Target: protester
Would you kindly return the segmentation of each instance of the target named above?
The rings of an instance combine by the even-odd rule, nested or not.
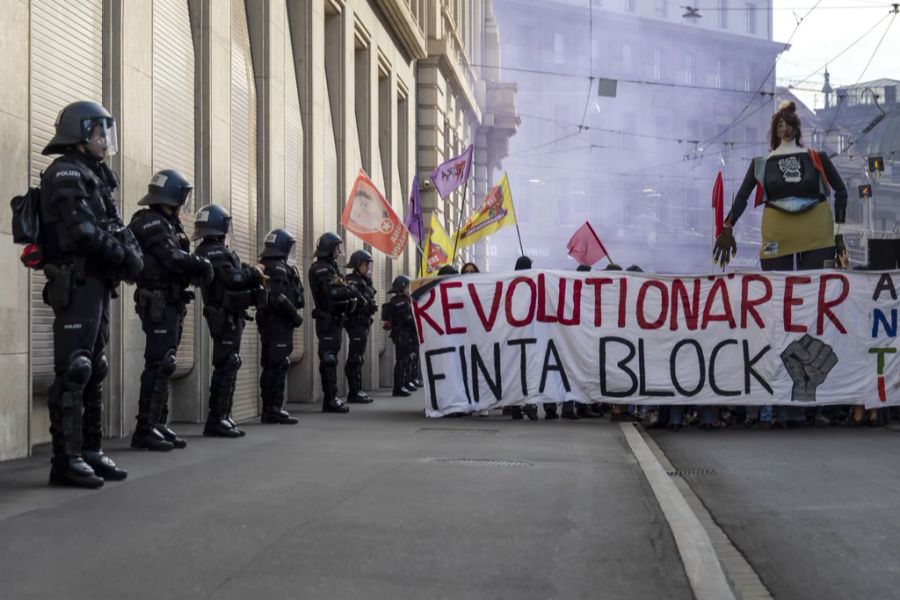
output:
[[[474,262],[468,262],[463,265],[461,272],[463,274],[468,274],[479,273],[480,271],[478,267]]]

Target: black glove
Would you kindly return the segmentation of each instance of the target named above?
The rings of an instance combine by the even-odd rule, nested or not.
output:
[[[303,321],[302,315],[298,314],[300,313],[295,311],[294,313],[294,317],[292,321],[292,324],[294,328],[298,328],[302,325]]]
[[[114,266],[118,267],[124,265],[126,258],[126,247],[117,241],[112,237],[107,237],[103,242],[101,249],[102,257]]]
[[[195,282],[201,285],[207,285],[213,281],[214,277],[214,270],[210,262],[206,259],[202,257],[195,257],[196,262],[195,265],[196,268],[195,273]]]
[[[846,267],[846,263],[848,262],[848,251],[842,234],[835,234],[835,265],[842,267]]]
[[[122,264],[124,275],[124,280],[131,283],[135,282],[143,269],[143,262],[142,255],[128,247],[125,247],[125,258]]]
[[[736,253],[736,243],[731,227],[724,227],[721,233],[717,238],[714,244],[713,253],[714,260],[720,267],[724,269]]]

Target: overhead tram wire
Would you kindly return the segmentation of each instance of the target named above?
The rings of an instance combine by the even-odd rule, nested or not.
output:
[[[787,86],[787,88],[792,90],[799,89],[798,86],[804,83],[831,64],[852,48],[867,36],[883,22],[890,14],[890,11],[881,17],[877,22],[849,45],[804,78],[797,81],[793,84]],[[811,90],[814,91],[821,91],[819,90]]]
[[[782,51],[777,55],[773,61],[771,66],[766,74],[762,79],[755,93],[760,92],[774,71],[779,59],[782,54],[790,45],[790,43],[800,26],[821,3],[823,0],[818,0],[814,6],[802,17],[798,21],[788,39],[784,44]],[[752,97],[744,107],[732,120],[729,124],[711,139],[701,144],[704,146],[714,143],[723,135],[734,127],[752,103],[753,99]]]

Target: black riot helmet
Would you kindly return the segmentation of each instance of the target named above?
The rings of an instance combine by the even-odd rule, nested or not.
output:
[[[327,232],[322,235],[318,239],[315,251],[315,256],[321,258],[329,258],[333,255],[335,248],[336,248],[343,243],[342,237],[332,232]]]
[[[405,288],[409,286],[411,280],[408,276],[404,275],[399,275],[393,280],[391,288],[389,293],[402,293]]]
[[[284,229],[278,228],[269,232],[266,236],[264,245],[264,249],[260,258],[285,258],[292,257],[295,251],[296,239],[292,234]]]
[[[229,234],[231,230],[231,214],[224,208],[215,204],[210,204],[199,209],[195,215],[194,222],[194,232],[192,239],[197,240],[206,237],[216,237],[225,236]]]
[[[115,119],[111,115],[101,104],[91,101],[77,101],[66,106],[59,112],[55,125],[55,134],[41,153],[45,155],[66,153],[67,149],[81,143],[86,143],[91,139],[96,127],[100,127],[103,134],[106,139],[107,153],[111,155],[118,151],[118,145]]]
[[[193,190],[193,186],[179,171],[172,169],[165,169],[155,173],[148,186],[148,193],[137,203],[142,206],[163,205],[179,208],[189,203]]]
[[[373,258],[371,254],[364,250],[356,250],[351,256],[345,268],[356,270],[363,262],[371,263],[373,262]]]

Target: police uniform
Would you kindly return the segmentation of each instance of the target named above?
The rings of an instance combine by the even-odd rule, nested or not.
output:
[[[52,439],[51,484],[93,488],[103,485],[103,480],[123,480],[128,474],[102,453],[102,387],[108,372],[109,304],[121,280],[134,281],[143,265],[140,250],[122,223],[112,196],[117,180],[107,165],[75,148],[77,144],[86,143],[95,126],[107,127],[113,120],[101,105],[91,102],[78,102],[64,108],[57,121],[55,136],[44,150],[44,154],[64,154],[51,164],[41,178],[42,253],[47,280],[42,298],[54,311],[53,333],[55,377],[49,391],[48,405]]]
[[[318,342],[319,371],[322,380],[323,394],[323,412],[348,413],[350,408],[337,399],[337,375],[338,357],[342,341],[342,333],[341,328],[347,315],[354,310],[357,294],[355,290],[347,285],[340,273],[338,265],[334,257],[335,251],[342,243],[342,239],[334,233],[326,233],[321,236],[317,244],[316,257],[308,272],[308,281],[314,304],[315,331]]]
[[[198,211],[195,221],[195,238],[204,238],[195,251],[195,255],[206,259],[213,265],[214,277],[210,283],[201,287],[204,306],[203,312],[211,334],[213,346],[212,360],[213,368],[209,390],[209,412],[203,434],[208,437],[239,437],[245,433],[236,426],[231,416],[237,374],[242,363],[240,352],[241,339],[248,317],[246,309],[264,303],[261,297],[264,293],[262,273],[254,267],[242,263],[237,255],[225,245],[224,238],[230,227],[230,215],[222,208],[216,205],[209,205]],[[228,225],[223,226],[224,231],[213,231],[210,226],[215,216],[203,211],[223,212]]]
[[[394,281],[389,292],[392,297],[386,305],[386,315],[390,330],[390,337],[395,346],[395,362],[393,376],[393,396],[410,396],[410,389],[406,386],[411,380],[411,363],[415,356],[414,352],[417,347],[417,335],[410,297],[404,294],[403,290],[409,285],[409,278],[399,275]]]
[[[376,298],[377,293],[370,277],[359,272],[359,266],[364,262],[372,263],[372,255],[363,250],[359,250],[352,255],[348,267],[354,269],[344,277],[348,285],[356,291],[357,299],[355,310],[348,316],[345,325],[348,336],[348,353],[345,371],[348,384],[348,403],[371,403],[371,399],[362,389],[362,368],[365,362],[365,356],[370,327],[373,322],[373,316],[378,310]]]
[[[265,308],[258,309],[256,319],[261,342],[261,372],[260,383],[263,408],[262,423],[294,424],[298,421],[283,409],[287,376],[293,347],[294,330],[302,325],[303,319],[300,312],[305,306],[304,291],[298,271],[287,259],[292,253],[295,243],[294,236],[282,229],[276,229],[268,234],[260,262],[268,279],[268,301]]]
[[[138,204],[148,206],[133,215],[129,227],[144,252],[144,268],[138,280],[135,295],[136,311],[141,321],[146,340],[137,419],[138,423],[131,442],[132,447],[161,451],[185,447],[187,443],[168,428],[168,394],[169,380],[177,365],[176,353],[181,340],[188,303],[195,297],[188,289],[192,282],[200,283],[211,280],[213,273],[209,260],[190,254],[190,242],[175,211],[184,204],[192,190],[190,183],[176,170],[164,170],[155,175],[149,186],[148,193]],[[164,206],[171,207],[169,215]]]

